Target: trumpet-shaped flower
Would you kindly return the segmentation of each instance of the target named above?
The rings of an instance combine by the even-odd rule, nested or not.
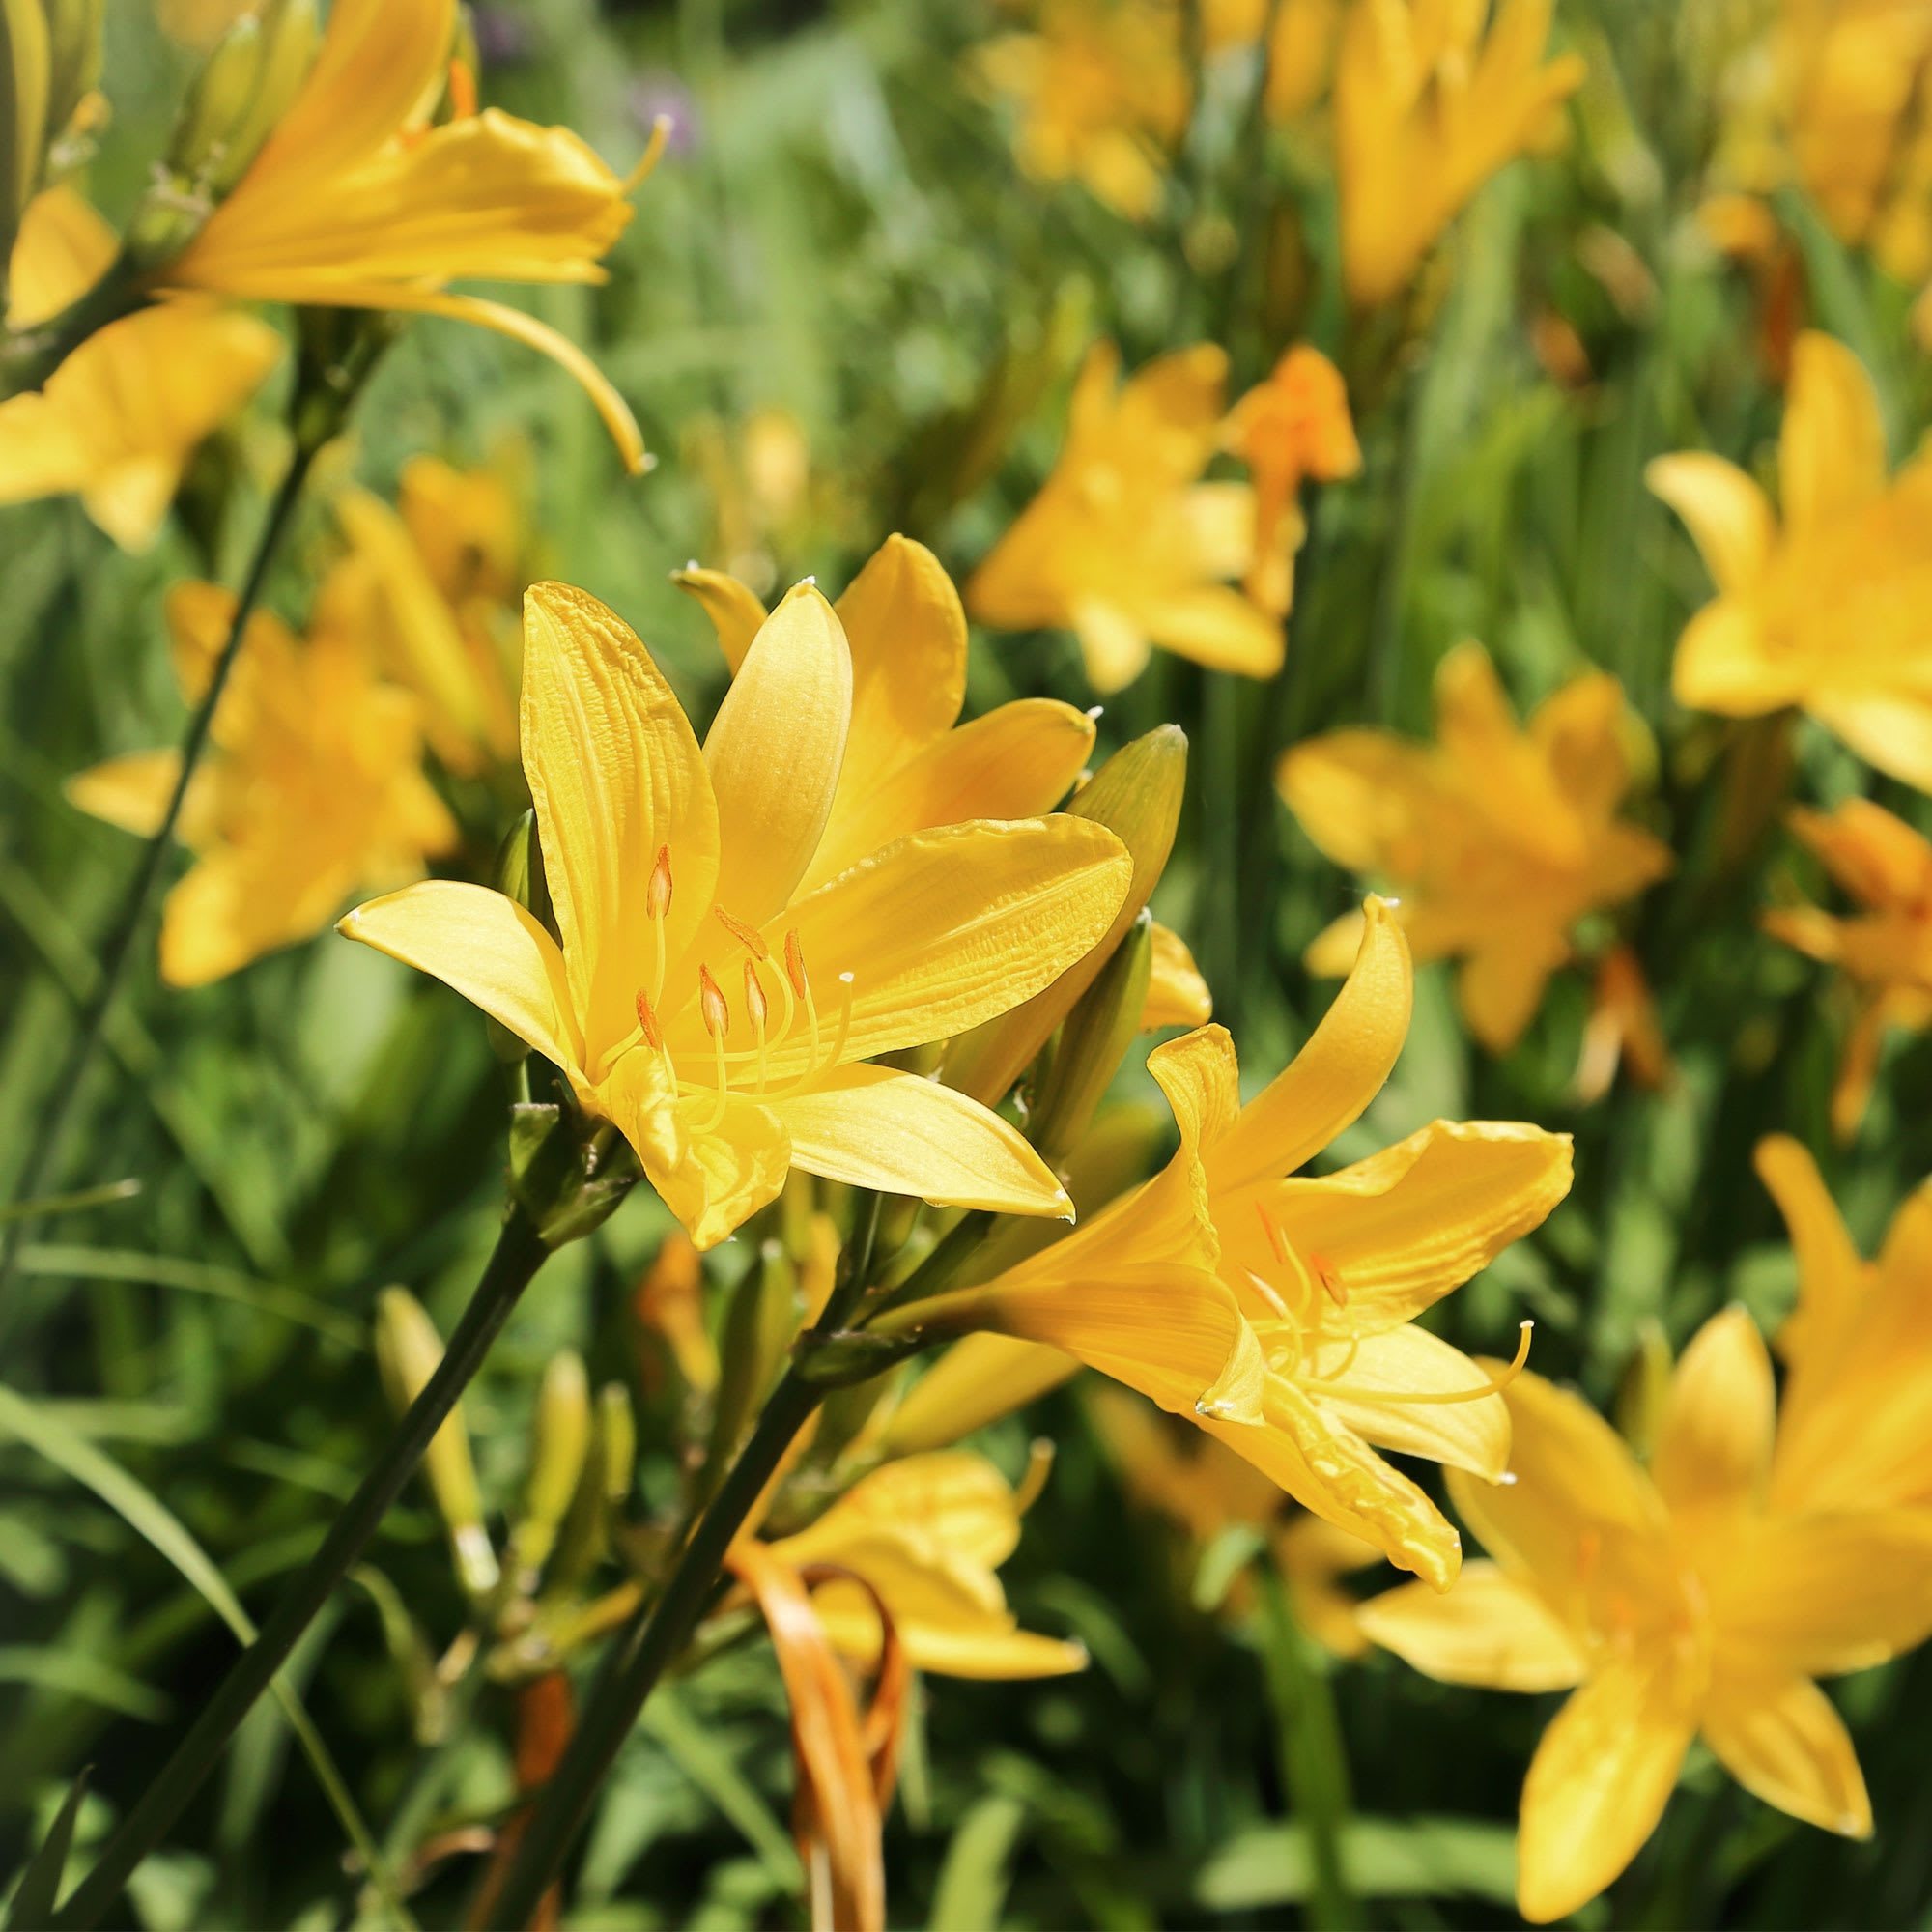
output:
[[[1182,55],[1182,18],[1173,0],[1043,0],[1036,32],[1005,35],[978,49],[972,63],[978,76],[994,94],[1012,101],[1020,117],[1015,155],[1025,173],[1046,183],[1078,178],[1097,199],[1131,220],[1147,220],[1158,206],[1167,154],[1184,130],[1191,91]]]
[[[1670,869],[1671,854],[1661,841],[1614,816],[1631,778],[1622,733],[1625,706],[1620,685],[1606,673],[1582,675],[1548,698],[1520,729],[1484,650],[1471,642],[1445,656],[1435,677],[1436,743],[1416,747],[1381,730],[1346,729],[1298,745],[1283,755],[1276,775],[1281,793],[1313,840],[1338,865],[1392,882],[1401,892],[1400,917],[1421,960],[1460,956],[1459,1000],[1470,1028],[1491,1051],[1504,1052],[1521,1036],[1540,1003],[1549,975],[1572,957],[1570,928],[1579,915],[1632,897]],[[1351,914],[1319,936],[1307,953],[1312,972],[1341,972],[1353,952],[1358,923]]]
[[[1400,295],[1441,232],[1487,180],[1516,156],[1547,143],[1558,125],[1555,112],[1583,78],[1584,63],[1575,54],[1545,62],[1552,0],[1501,0],[1492,22],[1487,0],[1450,6],[1438,0],[1355,0],[1343,28],[1334,82],[1336,162],[1341,201],[1344,279],[1351,301],[1366,308]]]
[[[812,1589],[812,1607],[835,1648],[867,1667],[877,1662],[882,1643],[881,1605],[913,1665],[938,1674],[980,1679],[1019,1679],[1061,1674],[1085,1668],[1088,1659],[1080,1645],[1019,1630],[995,1573],[1019,1544],[1020,1505],[1012,1490],[992,1463],[969,1452],[940,1451],[885,1464],[859,1482],[808,1528],[770,1544],[771,1555],[809,1575],[819,1565],[850,1573],[859,1582],[832,1577]]]
[[[161,976],[174,985],[200,985],[236,971],[268,952],[314,936],[352,894],[421,878],[426,859],[454,849],[458,828],[420,770],[421,726],[412,696],[374,678],[361,639],[322,625],[301,644],[275,616],[257,611],[212,727],[217,754],[196,772],[185,801],[178,834],[199,858],[166,898],[160,942]],[[83,810],[145,838],[156,832],[180,776],[179,753],[161,750],[111,760],[71,780],[68,795]],[[210,584],[185,584],[170,596],[168,608],[179,682],[191,703],[205,693],[233,616],[233,596]]]
[[[1344,11],[1344,0],[1206,0],[1200,10],[1204,51],[1211,55],[1232,47],[1255,46],[1266,35],[1264,106],[1269,119],[1278,123],[1293,121],[1316,105],[1328,86]]]
[[[808,891],[901,836],[970,818],[1027,818],[1052,810],[1069,791],[1094,747],[1094,721],[1071,705],[1045,698],[1012,700],[961,726],[955,723],[965,698],[969,633],[957,592],[940,562],[924,546],[895,534],[882,545],[834,607],[850,647],[853,691],[844,762],[815,855],[801,886]],[[692,569],[676,574],[675,581],[705,607],[735,676],[766,611],[748,586],[722,572]]]
[[[1932,845],[1905,822],[1869,801],[1854,798],[1827,815],[1794,808],[1790,826],[1860,907],[1855,917],[1837,917],[1804,903],[1767,911],[1761,920],[1768,932],[1812,957],[1837,966],[1856,991],[1859,1007],[1843,1050],[1832,1099],[1832,1122],[1840,1139],[1851,1139],[1868,1107],[1886,1032],[1893,1028],[1918,1032],[1932,1024]]]
[[[1574,1912],[1619,1874],[1660,1820],[1688,1747],[1697,1733],[1745,1787],[1789,1814],[1850,1836],[1870,1835],[1870,1807],[1850,1736],[1813,1679],[1866,1667],[1918,1642],[1932,1626],[1932,1517],[1884,1510],[1789,1515],[1768,1511],[1776,1401],[1770,1359],[1747,1313],[1734,1307],[1707,1322],[1676,1367],[1649,1471],[1581,1398],[1526,1375],[1506,1395],[1516,1434],[1507,1487],[1450,1470],[1450,1495],[1493,1560],[1467,1565],[1455,1591],[1440,1598],[1407,1585],[1362,1606],[1365,1633],[1434,1678],[1512,1690],[1575,1690],[1545,1734],[1524,1781],[1518,1842],[1518,1898],[1523,1917],[1542,1923]]]
[[[1054,472],[967,582],[966,604],[976,618],[1001,628],[1067,627],[1079,638],[1091,685],[1102,694],[1118,690],[1140,675],[1155,643],[1208,666],[1266,678],[1279,669],[1283,655],[1281,625],[1222,581],[1247,571],[1256,555],[1254,493],[1244,485],[1199,481],[1220,441],[1227,357],[1206,343],[1158,357],[1121,386],[1118,351],[1103,342],[1091,351],[1075,384],[1065,445]]]
[[[1875,766],[1922,789],[1932,789],[1932,461],[1918,458],[1888,483],[1883,428],[1871,381],[1849,349],[1808,330],[1797,338],[1778,452],[1781,520],[1752,477],[1715,454],[1691,452],[1657,458],[1646,472],[1652,489],[1682,516],[1704,557],[1719,594],[1690,620],[1678,644],[1672,686],[1681,703],[1732,716],[1753,716],[1798,705]]]
[[[40,390],[0,401],[0,502],[77,492],[89,516],[124,549],[140,552],[153,544],[194,447],[246,401],[280,357],[282,338],[269,326],[200,297],[167,301],[122,318],[88,338]],[[76,298],[103,273],[117,251],[114,233],[71,189],[55,186],[36,197],[25,213],[10,264],[8,326],[18,330],[46,320]]]
[[[584,1109],[616,1123],[654,1185],[701,1248],[715,1244],[778,1193],[791,1164],[837,1179],[951,1202],[1036,1213],[1065,1212],[1065,1195],[1030,1148],[991,1113],[935,1084],[866,1061],[953,1034],[1028,997],[1076,959],[1105,932],[1125,890],[1129,864],[1110,833],[1076,819],[954,825],[903,838],[814,890],[804,890],[838,789],[855,698],[851,656],[837,616],[809,584],[796,589],[758,632],[701,749],[669,688],[635,636],[600,603],[564,585],[541,584],[527,593],[521,731],[556,934],[504,895],[462,882],[429,881],[352,912],[339,929],[442,979],[563,1071]]]
[[[496,329],[550,354],[584,384],[633,471],[643,467],[642,442],[627,406],[580,349],[531,317],[480,298],[447,292],[448,281],[472,278],[546,283],[601,281],[600,261],[631,217],[623,184],[576,135],[561,128],[542,128],[462,99],[469,85],[454,90],[452,118],[434,126],[429,117],[451,71],[456,0],[335,0],[313,67],[261,153],[182,252],[156,274],[159,286],[254,300],[412,311],[454,317]]]
[[[1304,343],[1287,349],[1268,379],[1244,395],[1231,412],[1223,433],[1228,445],[1249,466],[1255,490],[1254,555],[1243,587],[1260,608],[1280,616],[1288,613],[1293,598],[1293,558],[1307,534],[1296,498],[1304,476],[1325,481],[1355,475],[1361,469],[1361,456],[1341,374],[1322,353]]]
[[[1406,946],[1388,907],[1370,900],[1357,967],[1305,1047],[1286,1071],[1243,1108],[1233,1044],[1224,1029],[1210,1026],[1158,1048],[1148,1058],[1180,1126],[1182,1148],[1166,1169],[1059,1242],[981,1285],[949,1292],[887,1314],[874,1325],[889,1329],[993,1329],[1055,1347],[1205,1428],[1312,1511],[1445,1588],[1461,1559],[1456,1533],[1422,1492],[1376,1451],[1382,1447],[1500,1476],[1509,1455],[1508,1414],[1483,1372],[1412,1320],[1547,1216],[1570,1186],[1570,1140],[1520,1124],[1436,1122],[1369,1159],[1324,1177],[1295,1174],[1363,1112],[1387,1075],[1408,1029],[1412,974]]]
[[[1771,1480],[1771,1503],[1786,1511],[1932,1506],[1932,1422],[1925,1397],[1927,1372],[1932,1369],[1932,1188],[1921,1184],[1898,1208],[1875,1261],[1861,1257],[1807,1151],[1787,1136],[1769,1136],[1757,1145],[1755,1165],[1785,1219],[1799,1267],[1799,1300],[1776,1340],[1787,1373]]]

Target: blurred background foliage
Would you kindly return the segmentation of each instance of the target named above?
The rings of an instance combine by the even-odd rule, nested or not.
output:
[[[1111,336],[1130,369],[1166,347],[1221,340],[1239,394],[1292,339],[1314,340],[1350,375],[1365,469],[1315,501],[1282,677],[1253,684],[1163,654],[1101,717],[1101,752],[1172,718],[1193,741],[1187,813],[1155,911],[1189,939],[1257,1086],[1285,1063],[1328,1001],[1299,954],[1355,890],[1294,828],[1270,781],[1282,746],[1345,723],[1428,730],[1433,667],[1463,637],[1483,639],[1522,711],[1591,665],[1620,676],[1653,742],[1634,810],[1678,850],[1678,874],[1619,917],[1659,1000],[1677,1077],[1580,1106],[1574,1091],[1590,986],[1571,970],[1506,1059],[1471,1046],[1441,966],[1421,971],[1411,1041],[1386,1092],[1327,1158],[1358,1157],[1435,1117],[1529,1120],[1577,1136],[1572,1199],[1436,1317],[1452,1341],[1503,1353],[1521,1314],[1537,1319],[1536,1366],[1608,1406],[1652,1329],[1676,1344],[1733,1297],[1773,1326],[1795,1290],[1781,1226],[1748,1161],[1764,1130],[1804,1137],[1866,1247],[1932,1162],[1932,1047],[1897,1048],[1855,1143],[1833,1148],[1826,1114],[1845,1017],[1819,968],[1757,934],[1767,895],[1823,885],[1780,810],[1867,792],[1928,831],[1925,803],[1789,716],[1739,724],[1685,714],[1668,697],[1673,641],[1708,591],[1704,566],[1641,472],[1654,453],[1710,446],[1768,470],[1793,320],[1837,334],[1871,369],[1897,459],[1927,421],[1932,381],[1905,327],[1911,293],[1836,240],[1796,188],[1777,207],[1796,252],[1780,289],[1717,254],[1692,219],[1719,139],[1724,65],[1769,15],[1746,0],[1574,0],[1554,37],[1589,63],[1560,152],[1512,163],[1478,194],[1398,315],[1352,325],[1339,291],[1335,186],[1317,144],[1259,121],[1252,52],[1213,58],[1156,217],[1129,224],[1072,183],[1043,187],[1016,172],[1008,118],[962,77],[962,55],[1010,19],[968,1],[508,0],[478,13],[486,99],[574,128],[621,170],[665,112],[673,137],[601,289],[520,292],[539,315],[589,345],[636,409],[660,467],[630,484],[568,377],[494,336],[418,320],[385,360],[333,466],[387,497],[412,454],[497,469],[524,517],[526,573],[582,584],[633,623],[701,719],[724,683],[709,624],[668,577],[691,556],[772,592],[808,572],[836,589],[894,528],[927,541],[962,581],[1051,468],[1081,352]],[[447,1329],[492,1240],[499,1198],[504,1080],[469,1009],[383,956],[324,937],[206,989],[166,993],[145,962],[91,1083],[62,1178],[74,1188],[139,1176],[141,1194],[43,1227],[4,1321],[6,1378],[144,1479],[253,1605],[308,1553],[388,1428],[368,1335],[377,1292],[406,1282]],[[892,1923],[936,1927],[1294,1923],[1309,1871],[1284,1811],[1276,1725],[1256,1629],[1213,1609],[1203,1551],[1123,1492],[1078,1383],[982,1437],[1010,1476],[1043,1434],[1060,1455],[1005,1580],[1024,1625],[1084,1639],[1094,1667],[1047,1684],[924,1683],[888,1850]],[[177,519],[147,556],[114,552],[70,500],[1,511],[0,1179],[21,1165],[133,848],[63,800],[72,771],[179,732],[160,598],[184,575],[234,580],[282,456],[269,406],[201,450]],[[97,1766],[84,1840],[139,1787],[233,1649],[206,1603],[117,1515],[20,1444],[0,1448],[0,1866],[25,1851],[82,1761]],[[583,1928],[799,1923],[782,1695],[767,1650],[723,1656],[654,1702],[604,1799],[567,1924]],[[1918,1655],[1837,1687],[1873,1791],[1876,1840],[1847,1845],[1767,1810],[1695,1752],[1662,1829],[1587,1925],[1918,1925],[1932,1909],[1932,1660]],[[410,1695],[409,1622],[440,1649],[466,1610],[420,1485],[295,1662],[313,1713],[428,1923],[456,1923],[472,1871],[464,1835],[511,1795],[509,1695],[488,1685],[423,1743]],[[1510,1915],[1510,1821],[1546,1702],[1452,1689],[1376,1654],[1331,1670],[1358,1819],[1351,1828],[1371,1923],[1485,1925]],[[357,1910],[339,1826],[268,1705],[132,1894],[149,1932],[219,1925],[331,1926]],[[641,1398],[644,1499],[672,1486],[665,1397],[651,1401],[631,1296],[668,1225],[643,1190],[593,1238],[559,1254],[517,1313],[465,1406],[492,1520],[519,1493],[539,1374],[565,1345]],[[115,118],[89,185],[111,218],[129,208],[193,64],[137,0],[114,0],[107,50]],[[1089,701],[1070,638],[975,634],[968,709],[1033,693]],[[269,602],[298,625],[334,532],[319,490]],[[513,780],[451,781],[476,870],[520,805]],[[709,1258],[714,1305],[749,1259],[736,1241]]]

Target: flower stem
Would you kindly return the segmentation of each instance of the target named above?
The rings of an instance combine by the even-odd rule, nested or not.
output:
[[[1279,1728],[1281,1770],[1287,1803],[1306,1834],[1312,1878],[1306,1922],[1321,1932],[1346,1932],[1363,1922],[1344,1864],[1343,1840],[1350,1805],[1349,1768],[1329,1685],[1293,1612],[1284,1581],[1272,1562],[1263,1560],[1254,1570],[1263,1607],[1264,1675]]]
[[[147,842],[102,950],[97,985],[52,1084],[48,1107],[35,1150],[14,1191],[14,1203],[26,1203],[44,1192],[56,1167],[76,1099],[104,1037],[108,1018],[168,856],[183,806],[210,736],[213,719],[237,659],[265,581],[285,535],[316,451],[298,447],[272,502],[240,593],[231,625],[208,689],[191,719],[181,747],[179,774],[160,825]],[[13,1221],[0,1236],[0,1296],[10,1289],[34,1220],[23,1216]]]
[[[528,1924],[586,1820],[604,1778],[663,1672],[681,1653],[714,1591],[725,1555],[791,1443],[825,1395],[793,1366],[778,1382],[745,1446],[693,1530],[662,1593],[627,1624],[601,1666],[571,1745],[540,1798],[485,1923],[516,1932]],[[829,1335],[842,1328],[873,1274],[883,1196],[861,1200],[847,1266],[811,1335]]]
[[[285,1592],[254,1641],[242,1655],[53,1922],[65,1932],[96,1924],[114,1903],[129,1874],[164,1834],[221,1755],[242,1720],[270,1683],[294,1645],[356,1560],[420,1462],[432,1438],[487,1354],[490,1346],[549,1251],[522,1208],[513,1208],[468,1307],[438,1367],[407,1412],[377,1466],[367,1475],[302,1573]]]

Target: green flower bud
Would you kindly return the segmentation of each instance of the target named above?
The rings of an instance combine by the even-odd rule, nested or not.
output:
[[[474,1597],[488,1595],[498,1582],[498,1567],[485,1525],[470,1447],[459,1402],[432,1438],[423,1466],[449,1537],[456,1569],[466,1590]],[[443,1355],[443,1343],[426,1311],[406,1289],[391,1286],[378,1296],[374,1335],[378,1363],[388,1398],[398,1416],[406,1410],[431,1378]]]
[[[513,1573],[521,1589],[531,1590],[551,1553],[584,1469],[591,1435],[591,1414],[584,1364],[577,1351],[565,1350],[552,1358],[544,1372],[532,1423],[530,1456],[522,1518],[511,1533]]]
[[[629,1392],[622,1384],[614,1381],[603,1385],[598,1392],[597,1446],[604,1499],[613,1508],[619,1508],[628,1500],[635,1481],[637,1454],[637,1425]]]
[[[49,72],[46,131],[50,143],[57,143],[82,102],[96,85],[100,72],[104,0],[45,0],[49,45]]]
[[[223,151],[207,177],[209,189],[217,196],[230,192],[263,149],[295,98],[312,66],[320,40],[316,0],[275,0],[262,13],[262,36],[255,89],[244,111],[228,129]]]
[[[1121,945],[1066,1018],[1030,1122],[1029,1136],[1049,1165],[1059,1167],[1085,1131],[1140,1029],[1151,965],[1151,916],[1143,910]]]
[[[41,0],[0,0],[0,230],[10,256],[21,213],[39,183],[49,130],[48,118],[52,59],[47,21]]]
[[[165,163],[178,193],[213,202],[233,188],[263,148],[309,71],[320,38],[315,0],[272,0],[264,10],[240,16],[213,48],[192,85],[177,122]]]
[[[956,1038],[948,1052],[943,1077],[947,1085],[991,1106],[1003,1097],[1107,964],[1147,903],[1164,868],[1176,834],[1184,791],[1187,746],[1184,732],[1169,724],[1122,748],[1064,810],[1111,829],[1127,848],[1133,867],[1128,893],[1110,931],[1087,955],[1028,1002]]]

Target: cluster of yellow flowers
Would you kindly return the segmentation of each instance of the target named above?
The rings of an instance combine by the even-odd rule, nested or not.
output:
[[[1524,1363],[1470,1359],[1420,1319],[1548,1216],[1572,1186],[1571,1138],[1526,1122],[1436,1121],[1368,1156],[1311,1172],[1365,1116],[1408,1036],[1415,961],[1453,960],[1468,1032],[1506,1054],[1579,952],[1598,968],[1580,1093],[1667,1072],[1667,1049],[1631,942],[1639,896],[1672,870],[1671,848],[1627,810],[1655,755],[1615,677],[1574,675],[1520,723],[1483,646],[1461,643],[1436,668],[1435,742],[1347,728],[1291,746],[1274,777],[1300,828],[1369,895],[1307,949],[1309,970],[1344,982],[1298,1055],[1244,1102],[1236,1047],[1183,942],[1146,912],[1174,840],[1184,747],[1167,726],[1091,772],[1094,716],[1046,697],[1004,703],[965,723],[969,624],[1072,632],[1096,693],[1127,686],[1158,647],[1258,679],[1282,669],[1305,484],[1363,468],[1343,374],[1305,343],[1230,408],[1221,348],[1179,348],[1127,377],[1104,341],[1079,369],[1058,464],[959,591],[929,549],[894,534],[833,602],[809,579],[775,603],[722,568],[676,574],[713,621],[730,685],[702,739],[646,644],[584,590],[525,580],[517,503],[501,479],[417,457],[390,506],[347,486],[306,633],[256,610],[225,690],[214,684],[239,602],[211,583],[177,583],[167,601],[177,680],[191,704],[213,690],[210,762],[147,751],[77,775],[73,803],[143,836],[174,823],[197,861],[167,900],[159,962],[171,984],[203,985],[341,917],[336,930],[445,982],[556,1076],[557,1105],[639,1170],[679,1224],[636,1306],[694,1391],[719,1394],[697,1257],[749,1227],[783,1257],[776,1356],[830,1305],[841,1258],[820,1181],[934,1209],[829,1340],[867,1349],[869,1406],[805,1430],[736,1526],[713,1620],[764,1617],[792,1703],[800,1843],[823,1923],[884,1923],[881,1817],[893,1792],[910,1669],[1021,1678],[1081,1668],[1080,1647],[1017,1626],[998,1577],[1046,1463],[1017,1487],[959,1440],[1087,1368],[1107,1380],[1093,1408],[1130,1484],[1202,1541],[1248,1523],[1270,1550],[1309,1629],[1343,1656],[1377,1643],[1445,1682],[1573,1693],[1538,1747],[1522,1795],[1518,1890],[1530,1919],[1561,1918],[1609,1884],[1654,1830],[1694,1736],[1766,1802],[1836,1833],[1872,1828],[1853,1744],[1814,1680],[1888,1659],[1932,1633],[1932,1481],[1923,1404],[1932,1194],[1906,1204],[1877,1263],[1860,1259],[1807,1154],[1778,1136],[1758,1149],[1804,1273],[1782,1399],[1753,1319],[1727,1308],[1691,1339],[1635,1445]],[[274,4],[226,31],[192,104],[173,199],[117,238],[69,185],[39,182],[16,211],[6,321],[22,355],[121,283],[128,298],[0,410],[0,497],[72,492],[120,545],[154,543],[193,448],[270,378],[283,339],[242,302],[453,315],[542,347],[584,382],[633,470],[643,455],[628,408],[577,349],[528,318],[447,288],[461,278],[588,281],[628,219],[626,185],[572,134],[478,108],[453,0],[335,0],[318,42],[307,11]],[[1932,791],[1932,692],[1918,612],[1932,606],[1932,469],[1922,455],[1891,473],[1871,379],[1837,341],[1794,341],[1773,504],[1747,471],[1706,451],[1659,458],[1648,480],[1694,536],[1718,591],[1677,645],[1676,697],[1730,718],[1802,709],[1883,773]],[[1264,60],[1266,111],[1331,130],[1347,293],[1357,311],[1394,302],[1483,181],[1546,136],[1582,64],[1547,56],[1549,0],[1291,0],[1202,9],[1205,56]],[[573,1727],[560,1662],[638,1611],[681,1548],[619,1549],[635,1453],[629,1410],[560,1355],[544,1378],[526,1502],[500,1558],[484,1530],[460,1416],[437,1439],[428,1470],[497,1674],[525,1691],[521,1785],[549,1779]],[[1056,0],[975,57],[977,77],[1019,109],[1019,163],[1149,221],[1191,107],[1181,11],[1165,0]],[[1862,910],[1770,909],[1769,932],[1846,973],[1858,999],[1833,1115],[1848,1137],[1866,1109],[1885,1028],[1932,1026],[1932,844],[1858,798],[1791,823]],[[1924,273],[1925,179],[1907,107],[1858,97],[1851,9],[1790,5],[1780,33],[1776,127],[1833,223]],[[453,875],[463,836],[442,780],[524,778],[535,830],[494,884]],[[1179,1137],[1158,1174],[1121,1159],[1096,1103],[1137,1035],[1181,1027],[1147,1056]],[[406,1407],[441,1355],[422,1310],[392,1292],[380,1318],[385,1370]],[[1436,1463],[1483,1560],[1391,1454]],[[1382,1558],[1418,1578],[1357,1605],[1337,1577]],[[452,1652],[424,1682],[418,1719],[469,1659]],[[589,1578],[613,1554],[633,1573],[598,1596]],[[1911,72],[1932,57],[1914,12]],[[864,1711],[843,1659],[874,1679]]]

